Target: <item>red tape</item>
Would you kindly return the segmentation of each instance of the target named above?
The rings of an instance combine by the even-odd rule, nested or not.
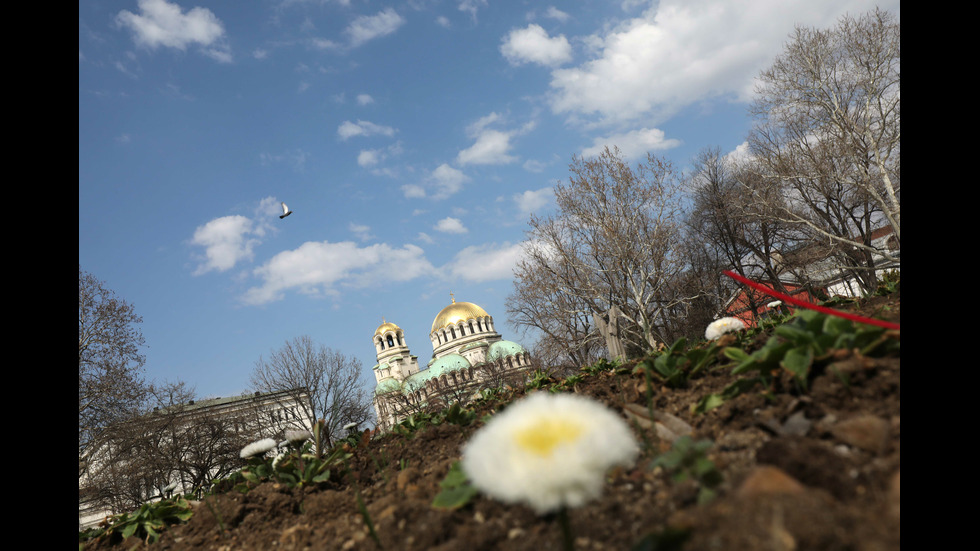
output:
[[[900,330],[900,324],[865,317],[836,310],[826,307],[813,304],[787,295],[766,287],[737,274],[729,270],[722,272],[732,278],[759,291],[794,305],[862,323],[873,325],[890,329]]]

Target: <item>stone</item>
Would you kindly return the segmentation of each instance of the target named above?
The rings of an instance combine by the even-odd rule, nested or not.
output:
[[[408,467],[398,472],[396,479],[396,486],[398,490],[404,491],[409,484],[419,476],[418,469],[414,467]]]
[[[831,434],[838,440],[848,445],[876,454],[881,454],[885,452],[888,440],[890,425],[888,421],[872,415],[863,415],[843,420],[833,425],[830,429]]]
[[[785,494],[783,495],[800,494],[805,491],[805,487],[798,481],[780,468],[764,465],[756,468],[749,474],[736,491],[736,495],[741,498],[749,498],[764,495]]]

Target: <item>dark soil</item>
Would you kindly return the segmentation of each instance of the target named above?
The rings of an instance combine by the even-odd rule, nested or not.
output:
[[[900,357],[866,358],[844,352],[835,367],[814,375],[807,393],[797,392],[792,385],[775,385],[768,397],[757,387],[702,415],[691,414],[691,406],[708,393],[721,391],[734,377],[721,368],[689,381],[685,389],[655,388],[653,408],[684,419],[693,429],[693,438],[713,441],[708,456],[724,476],[714,500],[699,505],[697,482],[676,482],[662,468],[651,468],[650,461],[670,446],[665,440],[646,448],[634,468],[612,472],[602,498],[569,513],[577,550],[702,550],[751,551],[832,550],[879,551],[900,549]],[[190,522],[169,528],[151,549],[264,550],[378,550],[358,506],[358,491],[383,550],[561,550],[561,532],[555,517],[540,517],[524,506],[507,506],[480,496],[455,511],[433,509],[432,502],[451,464],[459,459],[461,447],[482,422],[464,426],[446,423],[425,428],[408,437],[387,434],[354,449],[348,475],[320,486],[297,489],[266,482],[246,494],[231,492],[196,502]],[[641,375],[607,372],[585,377],[573,391],[593,397],[620,412],[633,403],[647,407],[646,385]],[[898,292],[841,308],[899,323],[900,297]],[[144,548],[143,542],[131,538],[113,549]],[[88,548],[110,549],[104,541]]]

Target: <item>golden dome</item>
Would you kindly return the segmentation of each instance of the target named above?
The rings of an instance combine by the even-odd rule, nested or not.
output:
[[[389,322],[385,322],[380,325],[375,332],[375,336],[381,335],[390,330],[397,333],[400,329],[396,324]]]
[[[453,302],[442,310],[435,318],[433,322],[431,332],[456,323],[462,321],[478,318],[486,317],[490,317],[488,313],[479,306],[469,302],[457,302],[453,298]]]

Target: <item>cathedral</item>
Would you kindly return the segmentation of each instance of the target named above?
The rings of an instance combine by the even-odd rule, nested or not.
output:
[[[456,302],[453,296],[451,303],[441,310],[433,321],[429,335],[433,350],[433,357],[424,370],[419,368],[417,356],[411,354],[402,329],[392,322],[384,321],[375,331],[373,339],[378,363],[372,368],[378,382],[374,398],[378,427],[387,430],[409,414],[429,406],[445,405],[456,400],[464,401],[482,386],[501,386],[504,380],[530,368],[530,355],[519,343],[503,339],[495,330],[493,319],[483,308],[471,302]]]

